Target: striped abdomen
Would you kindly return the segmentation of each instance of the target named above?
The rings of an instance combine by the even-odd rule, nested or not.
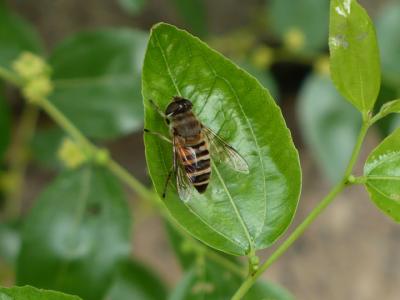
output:
[[[186,155],[183,160],[183,164],[186,172],[190,179],[190,180],[199,193],[203,193],[206,189],[208,185],[211,173],[211,167],[210,156],[209,152],[208,145],[204,139],[200,139],[200,140],[197,144],[185,146],[186,150]]]

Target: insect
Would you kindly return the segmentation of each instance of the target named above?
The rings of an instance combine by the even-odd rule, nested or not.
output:
[[[193,105],[191,101],[181,97],[175,96],[166,108],[165,113],[150,99],[150,103],[164,119],[169,127],[172,140],[159,133],[145,129],[143,130],[147,133],[153,134],[173,144],[173,164],[165,183],[163,194],[164,199],[168,184],[172,174],[175,174],[178,193],[182,201],[188,201],[190,198],[194,189],[203,194],[207,189],[212,171],[211,159],[224,162],[236,171],[244,173],[249,173],[249,168],[247,163],[238,152],[210,129],[201,123],[192,111]]]

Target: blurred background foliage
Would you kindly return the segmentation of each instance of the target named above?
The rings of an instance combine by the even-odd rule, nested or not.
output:
[[[329,77],[329,65],[327,44],[329,0],[254,0],[250,1],[172,0],[59,1],[0,0],[0,66],[10,70],[14,68],[13,63],[23,52],[28,51],[44,57],[51,67],[52,89],[50,100],[87,136],[97,144],[108,148],[116,159],[127,165],[138,178],[149,184],[145,171],[141,138],[143,115],[141,92],[141,70],[149,29],[156,22],[165,21],[185,28],[234,61],[254,76],[269,90],[281,107],[299,148],[316,162],[327,180],[335,183],[347,163],[360,123],[359,115],[336,91]],[[21,95],[11,86],[0,81],[0,202],[1,208],[0,243],[0,285],[24,284],[70,292],[86,299],[100,299],[106,295],[108,299],[163,299],[170,289],[172,299],[196,299],[206,295],[211,299],[225,299],[223,295],[231,292],[238,279],[222,277],[218,269],[195,251],[177,252],[186,272],[176,289],[169,287],[141,262],[132,259],[132,224],[143,222],[154,211],[143,201],[128,201],[120,184],[109,174],[98,168],[75,168],[82,160],[64,134],[48,117],[24,102]],[[361,1],[375,21],[379,42],[383,75],[378,107],[387,101],[400,97],[400,1]],[[379,122],[378,131],[384,136],[400,125],[400,117],[393,115]],[[260,286],[251,291],[255,295],[264,288],[271,295],[279,295],[278,299],[292,299],[289,294],[277,287]],[[171,238],[175,251],[184,248],[184,242]],[[83,245],[74,253],[74,242]],[[60,274],[52,273],[61,266],[65,266]],[[137,218],[132,221],[131,210]],[[76,228],[69,233],[65,228]],[[202,274],[196,266],[202,266]]]

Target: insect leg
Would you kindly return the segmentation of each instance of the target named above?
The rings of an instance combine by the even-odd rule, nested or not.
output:
[[[144,131],[146,133],[154,135],[165,141],[166,141],[172,144],[172,141],[168,138],[161,134],[161,133],[153,131],[150,130],[145,128]]]
[[[150,104],[152,105],[155,110],[159,113],[159,115],[165,119],[167,118],[165,114],[155,102],[151,99],[149,99]]]
[[[168,174],[164,187],[162,196],[163,200],[166,196],[166,193],[169,181],[170,181],[172,174],[174,170],[174,166],[172,166]]]
[[[174,172],[175,173],[177,169],[177,159],[176,154],[175,145],[174,143],[173,152],[173,163],[167,177],[164,188],[162,196],[163,200],[166,196],[166,193],[169,181],[170,181],[172,173]]]

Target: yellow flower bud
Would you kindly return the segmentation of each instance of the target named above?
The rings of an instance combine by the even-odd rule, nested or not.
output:
[[[298,51],[304,47],[305,43],[305,37],[304,33],[299,29],[297,28],[292,28],[286,32],[284,36],[284,46],[288,49],[295,52]]]
[[[69,138],[65,138],[62,143],[58,151],[58,157],[63,163],[67,168],[72,169],[76,168],[82,165],[86,160],[86,158],[81,149],[76,143]]]
[[[52,84],[49,78],[44,76],[42,76],[34,79],[30,81],[28,81],[22,90],[24,97],[29,101],[33,103],[38,103],[41,99],[45,98],[52,92],[53,88]]]
[[[260,69],[265,69],[269,67],[272,64],[273,60],[273,50],[270,48],[266,46],[260,46],[255,49],[252,56],[252,64],[256,67]]]
[[[326,76],[329,76],[330,74],[330,64],[329,57],[327,56],[320,56],[314,63],[314,71],[318,74]]]
[[[12,65],[13,70],[24,80],[31,80],[38,76],[41,76],[49,73],[49,67],[46,63],[45,60],[38,56],[29,52],[23,52]]]

